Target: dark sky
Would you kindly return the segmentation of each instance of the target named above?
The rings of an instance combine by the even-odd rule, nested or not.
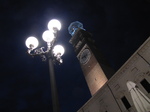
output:
[[[73,1],[69,0],[6,0],[0,0],[0,44],[1,48],[0,63],[0,111],[3,112],[52,112],[51,98],[49,77],[48,62],[42,62],[40,57],[32,58],[26,54],[26,50],[25,41],[28,36],[36,36],[40,42],[40,46],[44,46],[46,45],[42,39],[42,34],[47,28],[47,24],[49,20],[55,18],[60,20],[62,24],[62,29],[59,33],[58,43],[61,43],[66,49],[65,53],[63,57],[64,61],[63,65],[55,65],[55,73],[60,104],[61,108],[61,112],[75,112],[91,97],[84,79],[79,63],[73,50],[73,48],[69,41],[71,37],[69,34],[67,29],[70,23],[77,20],[83,23],[84,27],[87,31],[92,33],[98,47],[103,53],[108,61],[115,70],[118,70],[121,66],[136,50],[148,37],[150,34],[150,1],[148,0],[85,0],[77,0]]]

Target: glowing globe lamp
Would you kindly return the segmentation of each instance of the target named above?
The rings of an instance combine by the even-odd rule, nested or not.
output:
[[[55,56],[58,55],[62,56],[63,55],[65,51],[63,47],[64,46],[58,45],[56,45],[53,50],[53,52]]]
[[[38,45],[39,43],[36,37],[30,36],[32,37],[28,37],[25,43],[28,48],[30,48],[35,49]]]
[[[61,29],[61,24],[57,19],[53,19],[49,21],[48,25],[48,29],[54,32],[54,33],[59,30]]]
[[[54,32],[49,31],[51,30],[47,30],[43,33],[42,37],[44,41],[48,42],[48,43],[53,41],[55,37],[53,33]]]

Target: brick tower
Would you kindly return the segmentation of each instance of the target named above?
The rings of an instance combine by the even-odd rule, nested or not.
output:
[[[73,45],[74,49],[74,50],[79,61],[86,81],[88,86],[92,96],[93,95],[107,82],[107,81],[113,74],[114,73],[112,69],[111,69],[101,53],[97,48],[92,38],[91,34],[84,30],[82,23],[75,21],[76,22],[72,22],[68,28],[69,33],[73,36],[72,37],[69,42]]]

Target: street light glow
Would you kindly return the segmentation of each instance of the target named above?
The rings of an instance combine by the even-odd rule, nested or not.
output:
[[[39,43],[36,37],[30,36],[32,37],[29,37],[27,38],[25,43],[28,48],[30,48],[35,49],[38,45]]]
[[[54,32],[54,33],[59,30],[61,29],[61,24],[57,19],[53,19],[49,21],[48,25],[48,29]]]
[[[51,30],[45,30],[47,31],[43,32],[42,37],[45,42],[52,42],[53,41],[55,37],[53,33],[54,32],[49,31]]]
[[[38,45],[38,41],[35,37],[31,37],[27,38],[26,42],[25,43],[28,48],[28,49],[27,53],[32,56],[40,56],[42,59],[42,61],[46,61],[48,58],[49,68],[50,82],[51,88],[53,109],[53,112],[60,112],[59,102],[58,100],[56,84],[55,79],[54,66],[53,68],[54,64],[55,63],[62,64],[63,62],[62,58],[61,57],[64,53],[64,49],[61,45],[57,45],[55,46],[57,35],[58,37],[57,33],[61,28],[61,24],[58,20],[55,19],[51,20],[48,24],[48,26],[49,30],[44,31],[42,35],[43,40],[47,43],[47,48],[48,49],[44,50],[44,47],[36,48]]]
[[[65,51],[63,47],[64,46],[58,45],[56,45],[53,50],[53,52],[55,56],[59,55],[62,56],[63,55]]]

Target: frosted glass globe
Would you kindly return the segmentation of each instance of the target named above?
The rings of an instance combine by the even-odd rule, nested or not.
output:
[[[25,43],[28,48],[30,48],[35,49],[38,45],[39,43],[36,37],[30,36],[32,37],[29,37],[27,38]]]
[[[52,42],[53,41],[55,37],[53,33],[54,32],[49,31],[51,30],[47,30],[43,33],[42,37],[44,41],[48,42]]]
[[[65,51],[63,47],[64,46],[58,45],[56,45],[53,50],[54,55],[58,55],[58,53],[61,57],[63,55]]]
[[[54,32],[57,30],[60,30],[61,28],[61,24],[57,19],[53,19],[49,21],[48,25],[48,29]]]

